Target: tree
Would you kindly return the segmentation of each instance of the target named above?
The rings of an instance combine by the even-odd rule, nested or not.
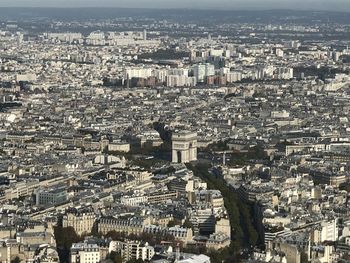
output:
[[[169,234],[163,233],[165,232],[155,233],[155,234],[143,232],[137,235],[132,233],[128,235],[127,233],[123,232],[121,232],[111,231],[107,233],[105,237],[107,238],[111,238],[113,240],[123,241],[126,239],[138,241],[143,241],[148,242],[151,246],[161,243],[161,241],[174,242],[175,240],[174,236]]]
[[[54,226],[54,233],[56,241],[59,257],[61,262],[69,262],[69,259],[70,249],[73,243],[77,243],[83,241],[83,238],[77,235],[73,227],[68,227],[64,228],[60,226],[56,226],[55,228]]]
[[[167,227],[173,227],[177,225],[181,225],[182,224],[181,220],[177,219],[176,219],[169,221],[167,225]]]
[[[308,263],[309,262],[307,253],[304,252],[306,251],[301,251],[300,258],[300,262],[303,263]]]
[[[199,177],[207,183],[209,189],[216,189],[220,191],[224,199],[224,203],[228,213],[231,227],[231,234],[232,238],[230,247],[228,248],[228,252],[222,261],[225,262],[238,262],[240,257],[240,252],[243,247],[247,248],[258,243],[258,234],[253,221],[253,210],[251,205],[247,203],[243,203],[239,198],[238,194],[228,185],[226,183],[221,173],[210,173],[211,166],[209,164],[199,163],[195,165],[189,164],[187,165],[188,169],[192,170],[195,176]],[[211,259],[217,263],[215,254]]]
[[[11,259],[11,263],[20,263],[21,261],[19,257],[17,255],[12,261]]]
[[[134,259],[130,259],[132,260],[129,260],[125,263],[143,263],[145,262],[141,259],[136,259],[138,260]]]
[[[344,183],[340,185],[339,188],[340,190],[344,190],[348,192],[350,192],[350,184],[348,183]]]
[[[229,150],[229,148],[227,144],[227,141],[221,141],[220,139],[220,141],[213,143],[208,146],[208,149],[214,151],[222,151]]]
[[[208,251],[207,255],[211,258],[211,262],[214,263],[221,263],[226,261],[227,263],[227,258],[229,257],[230,253],[230,247],[218,250],[212,250]]]
[[[106,234],[106,238],[111,238],[113,240],[119,241],[123,241],[127,236],[128,235],[124,232],[111,231]]]
[[[123,260],[121,254],[116,252],[117,251],[112,251],[107,257],[107,259],[109,259],[113,261],[113,263],[123,263]]]
[[[190,221],[189,219],[186,219],[183,224],[184,227],[187,228],[192,228],[193,226],[193,225]]]
[[[98,232],[98,225],[96,221],[93,225],[92,229],[91,230],[91,235],[95,237],[101,237],[101,233]]]
[[[175,226],[175,222],[176,221],[172,220],[168,222],[167,227],[174,227]]]

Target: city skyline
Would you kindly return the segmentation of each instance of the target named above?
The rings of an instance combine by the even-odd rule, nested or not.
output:
[[[280,1],[274,0],[269,0],[265,1],[257,0],[245,0],[247,1],[237,0],[232,1],[226,0],[213,1],[211,0],[201,0],[187,1],[181,0],[177,1],[151,0],[120,0],[116,1],[110,0],[104,0],[100,1],[94,0],[75,0],[71,1],[65,0],[50,1],[36,0],[18,0],[14,1],[4,0],[0,0],[0,7],[51,7],[68,8],[91,7],[140,8],[182,8],[197,9],[238,10],[257,10],[280,9],[307,10],[338,11],[350,11],[350,2],[343,0],[328,1],[324,0],[295,0],[297,1],[285,0]]]

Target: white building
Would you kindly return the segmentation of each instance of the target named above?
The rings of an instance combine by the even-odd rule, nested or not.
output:
[[[144,261],[148,261],[152,259],[155,254],[155,252],[154,248],[147,243],[143,243],[139,241],[135,241],[129,240],[124,242],[120,241],[111,241],[110,244],[109,248],[109,252],[114,251],[119,252],[123,258],[123,262],[125,261],[142,259]]]
[[[71,249],[71,263],[96,263],[100,262],[101,258],[100,247],[96,244],[89,244],[85,242],[83,243],[73,243]]]
[[[86,39],[86,43],[89,45],[104,45],[106,44],[105,39],[105,35],[104,33],[99,31],[94,31],[96,32],[91,32],[87,38]]]
[[[130,150],[130,145],[129,143],[119,142],[113,142],[108,144],[108,151],[126,152],[129,152]]]
[[[327,241],[336,241],[338,238],[339,237],[338,232],[337,219],[335,219],[327,222],[325,221],[321,223],[319,227],[316,228],[313,232],[313,242],[317,243],[321,243]]]
[[[133,67],[129,67],[131,68],[126,68],[124,71],[124,79],[139,78],[147,78],[152,76],[152,70],[151,68]]]
[[[50,205],[59,204],[64,202],[68,199],[68,195],[66,189],[62,188],[53,189],[49,189],[43,188],[44,189],[39,188],[35,193],[36,197],[36,205]]]
[[[238,71],[232,71],[234,72],[230,72],[226,74],[228,84],[229,83],[240,81],[242,80],[242,72]]]
[[[169,69],[168,71],[168,75],[186,76],[190,75],[189,74],[189,70],[186,68],[172,68],[174,69]]]
[[[159,81],[163,82],[167,81],[167,76],[169,75],[169,71],[166,69],[156,69],[154,70],[153,71],[153,76],[155,76]]]
[[[167,79],[167,86],[170,87],[179,87],[192,86],[196,86],[197,82],[195,77],[190,77],[183,75],[168,75],[166,79]]]
[[[213,65],[209,63],[204,63],[206,64],[198,64],[193,67],[193,72],[195,79],[196,77],[197,82],[204,82],[206,77],[215,75],[215,70],[214,65]]]
[[[209,263],[211,262],[209,257],[205,255],[201,254],[199,255],[192,255],[189,257],[184,256],[182,259],[177,260],[177,263]]]
[[[146,196],[122,196],[120,201],[121,203],[122,204],[128,206],[139,206],[141,204],[147,203],[148,199],[148,197]]]
[[[16,80],[17,82],[22,81],[31,82],[35,82],[37,79],[37,75],[32,73],[28,73],[26,74],[17,74],[16,76]]]

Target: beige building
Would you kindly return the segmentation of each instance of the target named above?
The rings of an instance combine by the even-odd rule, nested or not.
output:
[[[114,231],[119,232],[123,232],[127,234],[141,234],[143,231],[145,225],[150,224],[150,219],[146,219],[134,217],[132,218],[101,218],[98,224],[98,232],[105,235],[109,232]]]
[[[3,263],[9,263],[17,256],[21,257],[19,258],[24,258],[23,255],[19,255],[19,245],[16,241],[15,239],[8,239],[5,241],[1,241],[0,244],[0,261]]]
[[[0,228],[0,239],[9,238],[14,238],[16,233],[16,231],[15,227],[9,226],[3,226],[1,227]]]
[[[129,152],[130,150],[130,145],[129,143],[117,142],[113,142],[108,144],[108,151],[125,152]]]
[[[220,233],[224,234],[230,238],[231,238],[231,229],[230,222],[228,218],[220,218],[220,219],[216,221],[215,229],[215,233]]]
[[[46,232],[22,232],[16,234],[16,239],[19,244],[32,245],[45,244],[54,245],[56,244],[55,241],[53,234]]]
[[[284,253],[285,256],[288,263],[290,262],[293,263],[300,263],[301,261],[301,253],[296,246],[292,244],[289,244],[278,242],[275,245],[275,249]]]
[[[165,203],[166,201],[176,199],[178,196],[178,192],[176,191],[171,191],[167,192],[155,193],[148,195],[148,203],[156,204],[157,203]]]
[[[176,226],[168,228],[167,233],[168,234],[174,236],[175,239],[184,242],[185,245],[193,239],[193,232],[191,228],[186,228],[178,226]]]
[[[92,209],[84,208],[86,209],[69,209],[67,213],[63,216],[62,223],[63,227],[73,227],[76,233],[81,236],[82,235],[86,234],[91,233],[94,224],[96,220],[96,216]]]
[[[17,183],[12,186],[9,189],[5,190],[5,199],[9,200],[10,199],[18,198],[32,195],[35,189],[38,188],[39,184],[39,180],[35,179],[34,179],[32,180],[31,180],[20,182]]]
[[[213,233],[215,234],[211,234],[207,242],[206,243],[206,248],[209,249],[218,250],[229,246],[231,242],[230,238],[226,235],[222,233]]]

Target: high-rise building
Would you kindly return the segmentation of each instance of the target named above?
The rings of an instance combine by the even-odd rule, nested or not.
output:
[[[224,52],[224,50],[222,49],[211,49],[210,51],[210,55],[213,56],[222,56]]]
[[[183,131],[175,133],[172,136],[172,162],[179,163],[186,163],[197,160],[197,134],[196,132],[186,131]]]
[[[176,75],[168,75],[167,78],[167,86],[172,87],[177,87],[192,86],[196,86],[196,78],[194,77],[190,77],[183,75],[182,76]]]
[[[193,72],[195,79],[196,77],[197,82],[204,82],[206,77],[215,75],[215,66],[209,63],[204,63],[206,64],[198,64],[193,67]]]
[[[152,70],[151,68],[135,67],[129,67],[131,68],[126,68],[124,71],[124,79],[141,78],[147,78],[151,76],[152,76]]]
[[[227,82],[230,83],[240,81],[242,78],[242,72],[238,71],[232,71],[234,72],[230,72],[226,74],[227,78]]]
[[[169,69],[168,71],[168,75],[186,76],[190,75],[188,73],[189,70],[186,68],[172,68],[174,69]]]

